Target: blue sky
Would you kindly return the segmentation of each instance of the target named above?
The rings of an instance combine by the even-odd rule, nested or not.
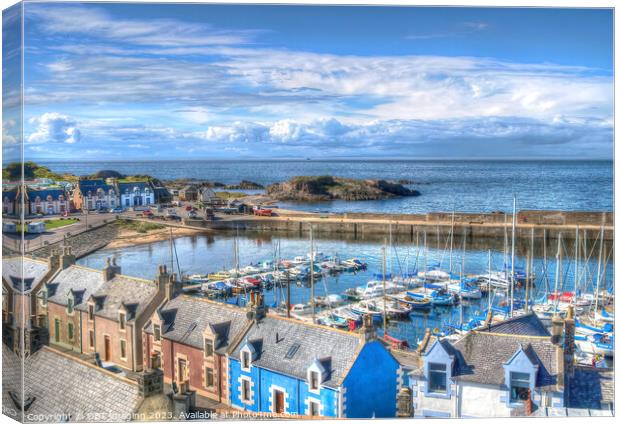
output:
[[[252,6],[169,4],[75,4],[25,3],[25,53],[24,128],[26,157],[34,159],[109,159],[362,157],[455,158],[612,158],[613,122],[612,50],[613,18],[611,10],[580,9]],[[4,140],[9,140],[16,126],[5,111]],[[13,147],[5,142],[5,155]]]

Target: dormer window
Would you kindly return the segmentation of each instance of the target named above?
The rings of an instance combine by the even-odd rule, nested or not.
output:
[[[39,294],[39,297],[41,305],[43,306],[47,306],[47,290],[43,289]]]
[[[125,312],[119,312],[119,326],[120,330],[125,330],[126,326],[126,316]]]
[[[240,351],[241,369],[244,371],[249,371],[252,362],[256,357],[256,351],[254,347],[250,342],[246,340],[243,346]]]
[[[89,321],[93,321],[94,319],[94,304],[89,304],[88,307],[88,319]]]
[[[310,371],[309,374],[309,380],[310,390],[319,390],[320,382],[320,376],[319,372],[315,371]]]
[[[429,391],[433,393],[446,393],[447,389],[447,377],[446,364],[433,363],[429,363]]]
[[[530,387],[530,374],[521,372],[510,372],[510,402],[517,403],[521,403],[525,402],[528,398],[528,394]]]
[[[72,314],[74,311],[74,301],[73,297],[69,297],[67,301],[67,312],[68,314]]]
[[[251,353],[248,351],[245,351],[241,352],[242,365],[242,369],[246,369],[246,370],[250,368],[251,360]]]
[[[214,345],[213,340],[209,339],[205,339],[204,342],[204,354],[205,358],[208,358],[213,356],[214,352]]]

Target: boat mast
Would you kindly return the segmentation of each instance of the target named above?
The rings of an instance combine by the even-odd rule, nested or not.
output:
[[[424,234],[424,276],[423,281],[424,291],[425,295],[427,293],[426,282],[426,273],[428,272],[427,255],[428,255],[427,248],[427,234],[425,229]]]
[[[383,282],[382,280],[383,288],[383,319],[384,339],[387,334],[387,316],[386,293],[386,248],[385,244],[382,248],[383,264]],[[386,240],[384,243],[387,243]]]
[[[512,225],[512,237],[511,260],[511,264],[510,293],[511,291],[510,300],[510,317],[514,316],[513,315],[514,300],[515,272],[515,243],[516,221],[516,197],[517,196],[513,195],[513,202]]]
[[[574,279],[574,294],[573,303],[575,303],[577,299],[577,294],[578,294],[580,278],[579,277],[580,252],[579,245],[579,227],[577,224],[575,232],[575,256]]]
[[[562,233],[559,231],[558,238],[558,244],[556,256],[556,267],[555,284],[554,295],[556,299],[554,311],[554,316],[556,316],[558,312],[559,295],[558,292],[558,285],[560,273],[560,269],[561,247],[561,237]]]
[[[314,249],[313,228],[310,224],[310,275],[311,295],[310,304],[311,302],[312,316],[312,322],[314,323],[316,322],[315,317],[315,301],[314,278]]]
[[[170,229],[170,235],[169,239],[170,247],[170,260],[171,264],[170,271],[172,274],[174,270],[174,264],[173,245],[173,239],[172,226]]]
[[[453,209],[451,220],[450,242],[449,266],[449,273],[452,274],[452,268],[453,248],[453,244],[454,226],[455,214],[455,210]]]
[[[491,251],[489,248],[488,253],[488,283],[487,281],[488,287],[487,293],[488,299],[488,313],[492,312],[491,311],[492,305],[492,300],[491,296],[492,296],[491,275]]]
[[[599,294],[601,275],[601,264],[603,255],[604,233],[605,228],[604,227],[604,222],[602,222],[601,225],[599,252],[597,275],[595,295],[595,308],[594,310],[595,314],[598,312]]]

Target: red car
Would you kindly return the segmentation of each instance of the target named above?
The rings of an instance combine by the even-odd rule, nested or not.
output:
[[[261,216],[267,216],[271,217],[272,215],[272,210],[270,209],[256,209],[252,212],[254,212],[254,215]]]
[[[185,208],[186,211],[191,211],[193,209],[192,205],[190,205],[188,204]]]
[[[154,215],[152,211],[150,210],[146,210],[142,212],[143,217],[152,217]]]

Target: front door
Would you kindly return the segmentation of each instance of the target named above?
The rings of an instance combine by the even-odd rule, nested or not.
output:
[[[111,357],[111,346],[110,337],[108,336],[104,336],[104,361],[109,361]]]
[[[185,380],[186,373],[186,369],[187,365],[185,360],[183,359],[178,359],[178,371],[177,369],[178,374],[177,377],[178,381],[182,381],[181,382]]]
[[[60,341],[60,323],[59,319],[55,319],[54,324],[54,339],[56,343],[59,343]]]
[[[274,410],[275,413],[283,413],[284,411],[284,394],[282,391],[278,390],[274,390],[275,407]]]

